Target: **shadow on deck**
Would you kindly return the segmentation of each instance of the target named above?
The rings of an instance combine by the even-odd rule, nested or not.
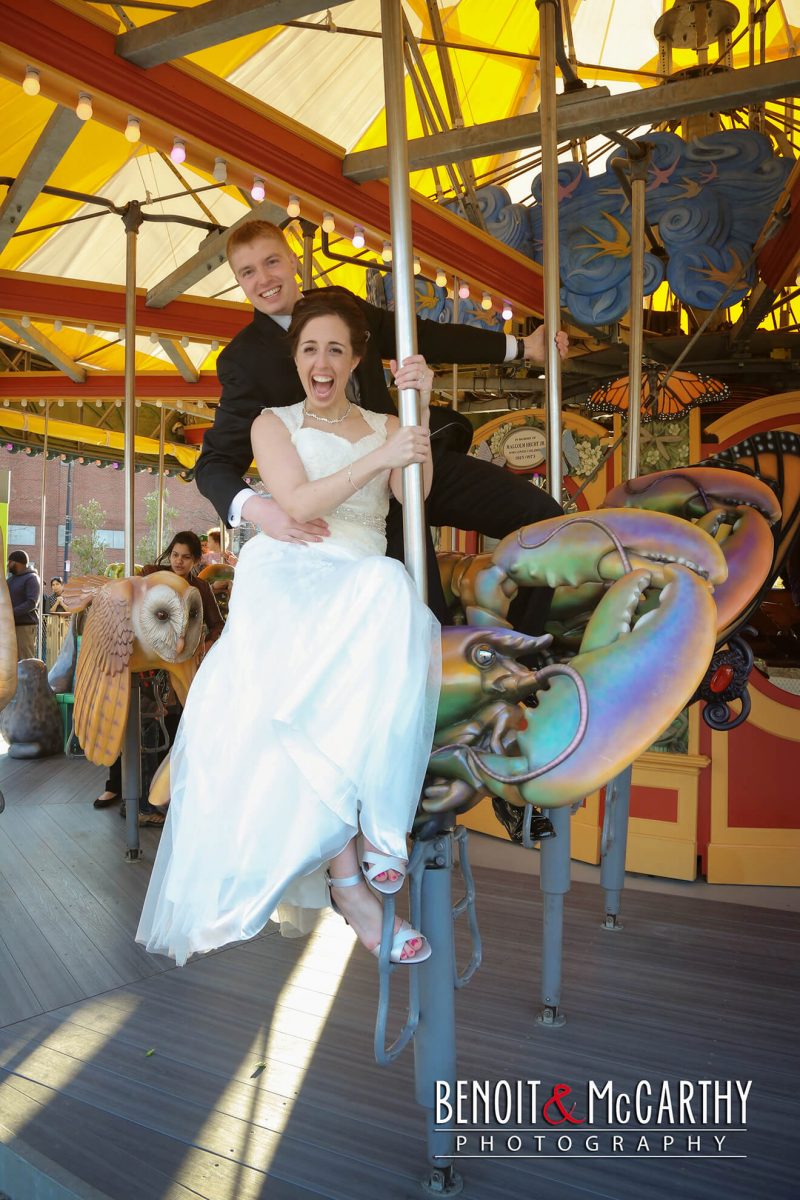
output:
[[[133,936],[159,834],[143,828],[144,863],[124,862],[124,827],[115,810],[92,810],[104,773],[79,759],[21,763],[1,757],[0,782],[8,803],[0,822],[0,1187],[14,1200],[166,1200],[403,1199],[421,1195],[418,1181],[425,1173],[424,1121],[413,1094],[413,1056],[408,1052],[390,1071],[377,1068],[372,1056],[377,971],[342,922],[325,914],[311,938],[287,942],[273,932],[179,968],[136,947]],[[611,937],[600,928],[599,893],[588,884],[574,884],[566,906],[564,961],[564,1029],[547,1031],[534,1023],[541,907],[535,881],[515,873],[476,869],[485,966],[457,999],[460,1078],[468,1081],[539,1080],[538,1126],[507,1148],[508,1131],[464,1133],[464,1196],[482,1200],[642,1200],[789,1199],[797,1194],[793,1168],[799,916],[644,892],[625,894],[625,933]],[[588,1081],[626,1093],[648,1080],[656,1098],[666,1080],[677,1105],[679,1081],[751,1080],[746,1132],[719,1129],[726,1121],[690,1109],[697,1122],[646,1130],[594,1114],[595,1151],[585,1124],[547,1126],[540,1109],[558,1082],[570,1085],[575,1117],[588,1117]],[[718,1152],[710,1128],[726,1139]]]

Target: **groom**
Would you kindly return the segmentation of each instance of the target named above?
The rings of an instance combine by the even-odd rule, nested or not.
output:
[[[262,408],[290,405],[303,399],[303,390],[289,351],[286,334],[299,293],[297,261],[278,226],[255,219],[235,228],[227,242],[227,257],[235,277],[254,309],[253,321],[235,336],[216,361],[222,392],[213,427],[207,431],[196,469],[196,485],[230,527],[245,520],[259,524],[264,532],[282,541],[317,542],[329,533],[324,519],[300,523],[284,513],[277,503],[243,486],[242,478],[252,462],[250,427]],[[434,478],[426,509],[428,524],[457,527],[499,538],[527,524],[561,514],[561,508],[550,495],[521,478],[466,454],[473,434],[468,420],[450,408],[431,408],[431,426]],[[544,359],[544,335],[542,326],[523,339],[461,325],[417,320],[418,349],[429,362],[499,363],[517,358],[538,362]],[[395,412],[386,384],[382,360],[395,356],[395,315],[355,297],[367,319],[370,336],[365,356],[354,373],[358,404],[377,412]],[[522,589],[509,610],[509,620],[524,633],[541,633],[551,594],[544,589]],[[448,615],[430,538],[428,534],[428,603],[439,620],[448,624]],[[403,560],[401,507],[393,500],[387,522],[387,554]],[[567,352],[567,336],[561,331],[555,337],[562,358]]]

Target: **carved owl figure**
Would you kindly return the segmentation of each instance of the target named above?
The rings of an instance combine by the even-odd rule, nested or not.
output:
[[[165,668],[170,675],[179,699],[184,702],[198,665],[203,621],[202,601],[198,590],[171,571],[159,571],[146,576],[112,581],[96,578],[76,579],[65,591],[67,606],[74,611],[91,604],[78,657],[75,684],[74,729],[89,761],[110,766],[121,752],[129,706],[131,672]]]

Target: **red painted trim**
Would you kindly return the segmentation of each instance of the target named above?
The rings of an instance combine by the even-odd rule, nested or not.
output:
[[[776,235],[767,242],[758,257],[758,268],[763,279],[773,291],[778,292],[790,282],[794,280],[798,250],[800,246],[800,175],[790,193],[790,214],[787,221]]]
[[[115,55],[115,36],[50,0],[0,0],[0,27],[3,44],[85,84],[92,93],[104,95],[143,117],[182,131],[197,131],[203,142],[258,171],[266,171],[298,191],[321,199],[326,208],[350,214],[367,226],[383,232],[390,230],[389,192],[383,181],[355,184],[342,175],[343,156],[301,134],[296,124],[280,123],[279,115],[261,105],[247,106],[228,91],[215,88],[210,74],[202,79],[168,63],[145,72]],[[469,224],[412,195],[413,244],[419,253],[455,266],[520,307],[543,313],[543,284],[540,267],[493,242]]]
[[[109,400],[124,399],[124,374],[105,372],[89,375],[84,383],[75,383],[59,372],[37,372],[25,373],[9,371],[0,373],[0,399],[18,400],[61,399],[70,402],[80,399],[104,399]],[[138,372],[136,378],[136,399],[147,400],[161,399],[217,402],[220,394],[220,386],[215,373],[204,373],[196,384],[189,383],[176,373],[172,375],[158,373]]]
[[[100,326],[121,327],[125,324],[125,288],[105,285],[87,285],[19,272],[0,272],[0,313],[26,313],[34,319],[55,319],[80,322],[92,321]],[[176,300],[163,309],[146,308],[144,290],[137,290],[136,329],[142,334],[154,329],[168,336],[194,336],[228,341],[251,320],[252,311],[248,305],[244,305],[190,298]]]
[[[784,428],[790,423],[796,423],[800,418],[800,412],[793,418],[787,414],[775,416],[752,425],[745,430],[733,436],[720,443],[705,443],[701,448],[702,456],[710,456],[757,435],[771,430]]]

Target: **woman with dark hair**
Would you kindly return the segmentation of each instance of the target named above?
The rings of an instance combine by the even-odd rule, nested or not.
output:
[[[277,910],[284,932],[306,932],[308,915],[329,903],[347,919],[366,948],[378,955],[383,914],[377,893],[396,893],[404,883],[408,838],[432,742],[440,682],[440,632],[438,623],[417,595],[403,565],[385,555],[385,521],[390,492],[401,499],[403,467],[420,463],[427,493],[432,475],[428,414],[432,373],[418,354],[392,367],[398,387],[421,391],[421,426],[400,428],[397,418],[360,409],[347,396],[348,380],[366,346],[368,331],[360,308],[349,295],[326,292],[310,295],[296,304],[289,332],[292,354],[306,397],[299,404],[264,410],[252,427],[252,443],[261,479],[283,509],[302,523],[323,517],[331,534],[316,542],[287,542],[259,534],[240,553],[226,631],[192,684],[170,764],[171,805],[137,936],[151,950],[185,961],[188,955],[255,935]],[[397,918],[389,955],[394,963],[420,962],[432,952],[424,936]],[[233,721],[221,714],[235,702]]]
[[[210,587],[207,582],[196,577],[195,573],[199,566],[202,553],[198,536],[193,531],[181,531],[174,536],[168,546],[154,564],[147,565],[142,570],[142,576],[162,570],[169,570],[190,582],[200,593],[203,609],[203,617],[206,634],[204,642],[204,653],[218,639],[224,626],[224,621]],[[104,790],[93,802],[94,808],[105,808],[117,802],[121,796],[121,759],[117,759],[110,767]],[[140,824],[163,824],[163,816],[149,806],[140,806]],[[167,717],[169,732],[173,735],[177,724],[177,714]],[[178,716],[181,710],[177,707]]]
[[[181,531],[176,533],[167,547],[158,558],[155,563],[144,568],[142,574],[147,575],[159,570],[170,570],[192,584],[200,593],[203,609],[203,617],[206,633],[204,644],[204,653],[218,639],[225,624],[211,587],[205,580],[199,578],[197,573],[201,566],[202,550],[199,536],[191,531]]]

